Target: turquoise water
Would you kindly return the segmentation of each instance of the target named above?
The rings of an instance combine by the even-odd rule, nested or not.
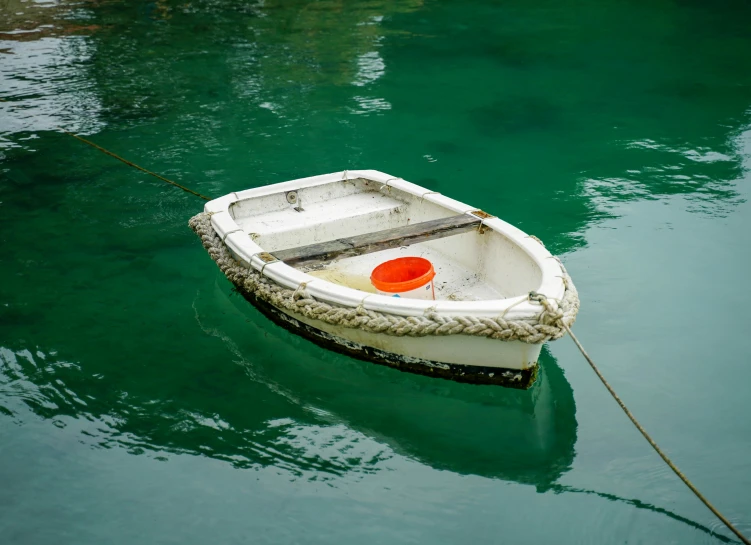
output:
[[[751,534],[751,423],[748,417],[751,214],[751,10],[745,2],[468,2],[218,1],[96,2],[4,0],[0,10],[0,537],[12,544],[243,543],[719,543],[729,534],[658,458],[616,406],[568,338],[544,348],[541,380],[529,393],[457,384],[409,375],[327,352],[275,327],[233,294],[186,224],[203,203],[55,131],[58,126],[79,133],[131,160],[208,195],[343,169],[376,168],[480,207],[541,238],[564,262],[579,288],[583,307],[575,330],[619,394],[684,472],[747,535]]]

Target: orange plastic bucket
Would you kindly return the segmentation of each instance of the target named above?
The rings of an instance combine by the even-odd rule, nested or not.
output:
[[[371,276],[371,282],[378,292],[395,297],[403,297],[421,299],[435,299],[433,280],[435,276],[435,272],[431,262],[426,259],[418,257],[402,257],[382,263],[373,270]]]

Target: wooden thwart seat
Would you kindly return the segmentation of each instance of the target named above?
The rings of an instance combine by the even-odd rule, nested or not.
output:
[[[479,227],[483,221],[479,218],[468,214],[462,214],[456,216],[423,222],[411,225],[374,232],[361,235],[271,252],[273,256],[289,265],[309,264],[313,262],[322,262],[348,257],[352,257],[389,249],[401,247],[446,237],[470,231]]]

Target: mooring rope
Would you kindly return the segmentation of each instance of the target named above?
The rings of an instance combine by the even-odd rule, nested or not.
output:
[[[742,534],[695,486],[678,468],[666,454],[662,450],[637,420],[604,377],[595,363],[586,351],[567,323],[562,320],[560,322],[600,380],[631,421],[653,448],[670,468],[684,483],[717,517],[727,527],[746,545],[751,545],[751,541]],[[549,303],[544,295],[536,293],[537,299],[544,307],[548,308]]]
[[[60,131],[79,140],[120,161],[141,171],[157,178],[165,182],[181,189],[186,192],[194,195],[204,200],[208,201],[212,200],[211,198],[201,194],[153,172],[131,162],[103,148],[92,142],[66,130],[59,128]]]

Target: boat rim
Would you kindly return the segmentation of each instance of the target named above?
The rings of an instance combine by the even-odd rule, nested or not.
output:
[[[528,294],[501,299],[474,301],[439,301],[389,297],[339,285],[303,272],[281,261],[268,261],[268,252],[253,241],[235,221],[230,212],[230,207],[238,201],[341,181],[363,179],[383,184],[428,201],[460,214],[468,214],[478,209],[407,181],[376,170],[347,170],[333,173],[303,178],[230,193],[208,202],[203,210],[210,215],[212,227],[240,263],[254,269],[277,284],[295,290],[304,287],[311,296],[320,301],[343,307],[358,308],[400,316],[423,316],[429,312],[444,316],[503,317],[514,320],[530,319],[539,315],[541,308],[538,303],[529,301]],[[527,254],[541,270],[542,279],[536,291],[549,299],[562,300],[565,291],[564,272],[558,260],[535,238],[495,216],[482,219],[482,225],[509,239]]]

